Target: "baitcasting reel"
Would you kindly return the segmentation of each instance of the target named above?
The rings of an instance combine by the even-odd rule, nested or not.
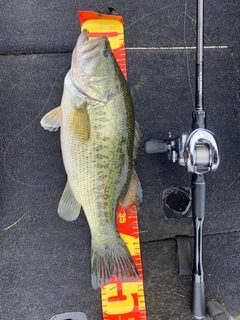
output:
[[[168,153],[168,159],[173,162],[178,162],[182,166],[186,166],[189,173],[203,174],[212,171],[216,171],[219,165],[219,153],[217,144],[214,136],[212,132],[206,129],[199,128],[194,130],[191,134],[183,134],[173,140],[170,132],[167,140],[161,140],[151,139],[145,143],[145,149],[146,153],[150,154],[157,153]]]

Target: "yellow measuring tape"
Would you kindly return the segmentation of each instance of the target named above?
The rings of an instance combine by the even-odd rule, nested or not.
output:
[[[113,276],[109,284],[101,288],[103,316],[103,320],[142,320],[146,319],[146,313],[144,296],[141,259],[140,251],[139,234],[136,205],[134,204],[124,210],[120,205],[117,214],[117,223],[118,231],[128,247],[139,272],[139,280],[128,282],[119,281],[119,280]],[[121,16],[105,15],[99,13],[87,11],[79,11],[80,22],[82,30],[86,28],[89,32],[89,38],[104,36],[108,37],[114,55],[123,73],[126,78],[126,64],[124,40],[123,20]]]

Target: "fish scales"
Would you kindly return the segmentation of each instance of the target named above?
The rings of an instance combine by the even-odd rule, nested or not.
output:
[[[121,192],[125,193],[120,177],[121,173],[129,176],[128,181],[131,177],[131,169],[123,171],[125,161],[129,166],[132,167],[132,155],[128,156],[132,151],[133,140],[128,138],[129,135],[133,135],[132,129],[135,124],[131,121],[126,122],[126,111],[119,106],[125,106],[123,95],[119,94],[108,103],[100,105],[94,108],[89,108],[89,120],[91,124],[89,140],[84,143],[78,138],[79,134],[73,135],[67,134],[68,138],[67,144],[68,148],[67,155],[72,154],[74,158],[71,162],[72,164],[66,167],[70,167],[68,177],[72,190],[80,190],[79,194],[75,196],[82,205],[86,214],[89,210],[89,216],[93,211],[91,206],[96,205],[98,210],[98,215],[105,217],[106,221],[112,221],[112,216]],[[68,115],[70,123],[74,115],[77,111],[73,110],[72,114]],[[106,115],[104,121],[98,121],[102,118],[103,113]],[[67,126],[68,130],[72,130],[71,126]],[[112,192],[112,188],[116,188],[116,192]],[[91,216],[89,222],[94,221]],[[118,193],[116,198],[117,189],[119,189]],[[74,155],[77,155],[76,160]],[[125,149],[129,152],[124,151]]]
[[[141,189],[139,181],[133,167],[133,155],[136,151],[136,147],[139,133],[135,124],[134,115],[130,92],[125,79],[112,53],[108,40],[104,36],[94,40],[88,40],[88,34],[85,29],[80,36],[73,53],[71,68],[65,78],[63,95],[60,107],[54,109],[42,118],[41,125],[47,130],[54,131],[61,127],[60,135],[63,160],[68,180],[59,204],[58,213],[63,219],[71,221],[78,217],[81,205],[84,211],[90,228],[92,240],[92,253],[91,257],[92,271],[92,285],[95,289],[108,283],[112,275],[125,280],[130,280],[138,277],[138,272],[127,247],[120,237],[116,227],[116,215],[118,204],[128,205],[133,201],[135,192],[137,192],[137,198],[141,200]]]

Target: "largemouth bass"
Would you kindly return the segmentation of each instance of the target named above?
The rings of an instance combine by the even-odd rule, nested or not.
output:
[[[136,199],[140,203],[142,195],[141,185],[133,167],[133,163],[140,135],[138,127],[134,119],[134,113],[129,89],[125,79],[113,55],[109,42],[106,36],[88,40],[88,30],[83,30],[79,37],[72,56],[71,68],[65,77],[63,94],[60,107],[55,108],[44,116],[41,121],[43,128],[54,132],[61,126],[60,134],[62,154],[67,177],[67,183],[59,203],[58,212],[59,216],[68,221],[72,221],[77,218],[82,207],[85,213],[91,232],[91,250],[92,285],[94,289],[107,284],[112,275],[124,281],[138,278],[138,271],[127,247],[121,238],[116,227],[116,214],[119,203],[127,207]]]

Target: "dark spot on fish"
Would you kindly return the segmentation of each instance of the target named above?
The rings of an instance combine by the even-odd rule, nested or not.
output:
[[[102,159],[108,159],[108,156],[102,155],[103,154],[98,154],[97,153],[96,158],[101,160]]]

